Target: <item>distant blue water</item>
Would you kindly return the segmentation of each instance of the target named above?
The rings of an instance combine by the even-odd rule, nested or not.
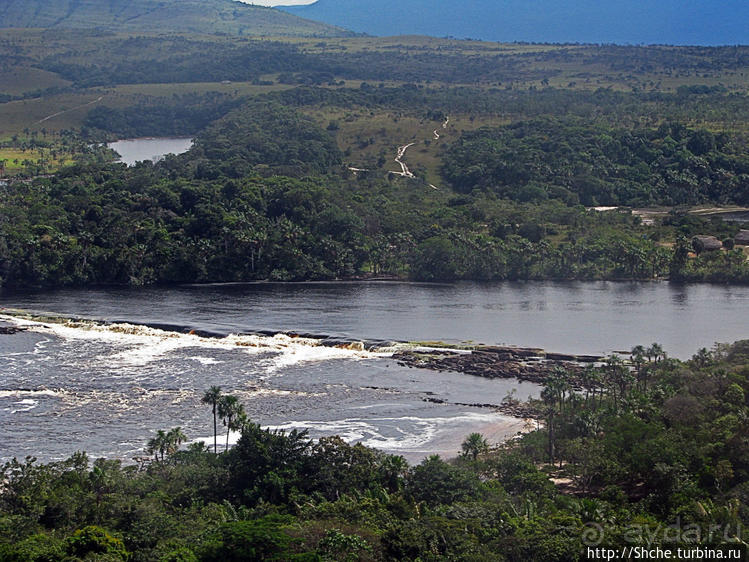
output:
[[[313,4],[304,6],[287,6],[282,9],[306,18],[340,26],[359,32],[383,36],[414,34],[442,37],[470,38],[504,42],[520,41],[525,42],[702,45],[732,45],[749,43],[749,3],[745,0],[724,0],[719,2],[706,0],[475,0],[465,2],[458,0],[319,0]]]

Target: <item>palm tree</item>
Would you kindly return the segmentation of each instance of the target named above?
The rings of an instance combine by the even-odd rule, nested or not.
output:
[[[558,401],[560,412],[564,411],[564,403],[568,393],[572,394],[572,388],[569,379],[569,373],[564,369],[560,367],[555,367],[552,372],[547,378],[545,382],[545,386],[554,395],[554,401]]]
[[[187,437],[181,429],[181,427],[176,427],[168,431],[166,435],[166,450],[169,455],[176,453],[180,445],[187,440]]]
[[[637,379],[639,384],[644,381],[643,367],[645,362],[646,350],[642,345],[638,345],[633,347],[630,353],[632,363],[634,364]]]
[[[653,343],[647,351],[647,353],[653,357],[656,363],[662,360],[666,359],[667,355],[662,346],[658,343]]]
[[[645,350],[645,355],[649,362],[652,361],[657,363],[661,360],[666,358],[666,354],[663,348],[660,344],[656,342],[651,345],[650,347]]]
[[[396,493],[402,486],[403,479],[408,471],[408,464],[406,460],[403,456],[395,455],[388,455],[383,460],[380,465],[379,469],[389,493]]]
[[[217,454],[217,407],[221,397],[221,390],[220,386],[211,386],[209,390],[205,392],[204,396],[202,397],[201,402],[205,404],[210,404],[212,408],[214,423],[214,454]]]
[[[163,430],[158,430],[156,436],[148,441],[147,446],[147,452],[154,455],[155,460],[163,460],[165,451],[167,447],[167,433]]]
[[[222,418],[222,422],[227,428],[225,451],[228,451],[229,437],[231,430],[238,429],[237,420],[244,420],[245,416],[243,405],[238,400],[236,396],[227,395],[221,397],[218,403],[218,415]]]
[[[487,451],[489,447],[486,439],[479,433],[473,432],[463,442],[461,446],[463,452],[463,456],[471,456],[475,462],[478,456],[478,455]]]
[[[552,387],[547,384],[543,389],[540,396],[546,407],[544,412],[547,416],[547,422],[548,444],[549,461],[552,466],[554,463],[554,422],[555,406],[557,398],[556,393]]]
[[[146,451],[149,455],[152,454],[154,455],[154,460],[158,461],[158,451],[160,446],[159,442],[158,435],[152,438],[147,441]]]

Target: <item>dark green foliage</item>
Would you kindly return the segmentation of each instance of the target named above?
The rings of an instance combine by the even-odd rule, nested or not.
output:
[[[471,472],[450,465],[435,455],[429,457],[419,465],[413,468],[407,477],[405,491],[417,502],[424,502],[429,505],[434,506],[442,504],[450,504],[476,498],[479,493],[479,482]]]
[[[177,550],[172,551],[166,554],[159,559],[159,562],[198,562],[197,556],[188,548],[184,547]]]
[[[65,542],[50,535],[39,533],[41,534],[32,535],[12,545],[0,545],[0,559],[4,562],[57,562],[63,559],[66,554],[66,544]]]
[[[372,547],[362,538],[357,535],[348,535],[343,533],[337,529],[330,529],[320,541],[317,548],[318,552],[324,559],[343,560],[359,560],[359,553],[366,553],[372,551]]]
[[[294,111],[274,103],[252,102],[235,111],[231,112],[208,128],[197,140],[193,155],[199,159],[202,155],[208,162],[211,172],[197,172],[201,179],[216,179],[215,174],[231,177],[242,177],[259,164],[271,172],[289,176],[298,176],[310,174],[324,174],[340,163],[340,153],[333,137],[309,119]]]
[[[292,539],[281,530],[281,524],[288,521],[274,516],[270,516],[251,521],[239,521],[224,523],[206,537],[199,549],[199,559],[208,562],[262,562],[268,560],[287,560],[285,553]]]
[[[576,119],[546,119],[516,123],[500,129],[486,129],[464,134],[460,140],[452,145],[445,158],[444,173],[456,190],[464,193],[478,188],[520,201],[543,200],[560,188],[576,195],[584,205],[618,205],[641,206],[653,204],[677,205],[694,204],[706,201],[747,204],[749,199],[745,186],[749,180],[749,163],[744,156],[745,140],[736,138],[717,149],[714,135],[705,129],[691,130],[677,124],[666,124],[656,129],[636,130],[617,128]]]
[[[413,274],[417,279],[429,281],[434,280],[451,281],[463,277],[463,273],[461,269],[463,253],[449,238],[435,236],[425,240],[417,247],[415,259],[412,268]]]
[[[179,135],[191,135],[201,130],[239,105],[241,101],[226,95],[214,93],[201,96],[195,95],[175,96],[166,100],[156,99],[150,102],[121,109],[104,106],[97,106],[88,113],[83,126],[94,130],[88,133],[94,137],[97,129],[119,138],[152,137]]]
[[[408,520],[388,530],[382,540],[384,552],[389,560],[409,561],[450,559],[457,560],[505,560],[498,557],[498,552],[482,548],[477,533],[480,523],[476,521],[452,520],[441,517],[423,517],[417,520]]]
[[[69,554],[81,558],[85,558],[92,554],[97,554],[110,555],[111,559],[127,560],[128,556],[127,552],[122,541],[112,536],[103,529],[97,526],[89,526],[75,531],[67,540],[67,550]]]
[[[430,88],[407,84],[395,88],[365,84],[358,88],[300,87],[243,100],[216,93],[144,99],[133,108],[95,108],[89,115],[90,134],[190,132],[209,121],[189,153],[132,168],[105,163],[103,152],[90,147],[76,164],[32,184],[15,182],[7,189],[0,207],[0,285],[12,289],[72,285],[330,279],[383,275],[427,281],[534,279],[671,279],[683,281],[749,282],[749,265],[738,248],[691,257],[678,236],[712,235],[729,240],[738,227],[674,211],[649,228],[628,212],[593,213],[579,206],[579,202],[630,204],[745,201],[747,167],[742,135],[714,130],[748,113],[743,99],[719,89],[685,91],[678,94],[628,94],[606,90],[580,92],[550,89],[535,92],[461,87]],[[444,174],[459,192],[431,190],[417,180],[385,178],[373,173],[352,179],[344,170],[335,127],[327,129],[304,114],[327,115],[327,111],[359,113],[372,110],[439,119],[455,111],[496,118],[498,110],[512,123],[504,128],[469,132],[456,141],[445,140],[440,153]],[[169,44],[207,57],[240,56],[230,69],[272,61],[272,68],[302,64],[304,57],[329,57],[325,54],[300,53],[294,45],[260,42],[229,46],[175,37]],[[129,38],[116,47],[136,60],[138,53],[167,48],[155,38]],[[711,129],[683,125],[709,121]]]
[[[312,445],[305,431],[292,430],[289,434],[279,431],[262,430],[258,424],[249,423],[242,429],[242,435],[237,444],[230,452],[229,460],[232,477],[232,486],[237,497],[250,503],[262,500],[274,503],[285,503],[305,485],[306,475],[304,470]]]

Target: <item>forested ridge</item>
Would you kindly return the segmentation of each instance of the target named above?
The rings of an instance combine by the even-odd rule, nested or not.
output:
[[[91,0],[5,0],[0,8],[0,28],[48,28],[86,30],[110,30],[142,33],[146,31],[208,33],[242,35],[340,36],[351,34],[340,28],[300,18],[266,7],[233,3],[225,0],[158,0],[110,0],[106,2]]]
[[[313,443],[303,431],[270,431],[242,418],[242,406],[215,386],[205,393],[207,427],[213,405],[229,427],[241,428],[241,438],[232,449],[195,444],[179,447],[187,438],[179,428],[157,432],[146,447],[152,456],[124,466],[119,460],[90,459],[80,451],[64,461],[42,464],[31,458],[7,462],[0,472],[0,560],[18,562],[77,560],[177,561],[210,560],[525,560],[562,561],[590,559],[587,547],[710,548],[727,556],[746,556],[746,525],[749,514],[747,419],[749,384],[749,341],[700,350],[689,362],[670,359],[658,344],[635,347],[625,361],[617,356],[575,373],[557,369],[547,380],[540,398],[526,405],[543,425],[492,450],[480,434],[467,435],[459,458],[446,461],[434,455],[412,467],[402,458],[329,436]]]
[[[716,135],[705,129],[691,130],[680,123],[665,123],[657,129],[628,129],[594,126],[580,119],[522,121],[500,129],[484,129],[465,135],[451,147],[445,159],[444,174],[458,192],[465,192],[480,188],[496,191],[501,196],[528,200],[553,194],[572,197],[586,205],[626,205],[631,206],[695,204],[705,202],[749,204],[749,161],[745,139],[723,133]]]

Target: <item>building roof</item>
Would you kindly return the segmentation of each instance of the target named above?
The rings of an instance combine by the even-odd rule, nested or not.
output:
[[[710,251],[717,250],[722,248],[722,243],[719,239],[714,236],[704,235],[697,235],[692,238],[693,245],[697,251]],[[698,244],[701,248],[696,247]]]
[[[749,230],[743,229],[737,233],[734,239],[735,244],[744,245],[749,245]]]

